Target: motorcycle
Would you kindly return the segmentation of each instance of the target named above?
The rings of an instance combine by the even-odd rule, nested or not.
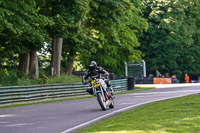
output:
[[[107,96],[111,94],[109,94],[110,92],[110,91],[103,79],[99,79],[101,78],[97,79],[94,79],[90,82],[92,82],[92,86],[91,86],[93,90],[94,93],[92,94],[97,97],[97,100],[99,104],[103,111],[105,111],[108,107],[110,108],[114,108],[114,99],[113,97],[109,97]]]

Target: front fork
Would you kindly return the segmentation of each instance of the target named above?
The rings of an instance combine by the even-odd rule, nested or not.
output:
[[[101,90],[98,91],[96,91],[96,95],[97,93],[101,93],[104,98],[104,102],[106,102],[109,99],[107,98],[107,94],[108,92],[106,90],[104,91],[104,89],[101,87]],[[105,93],[104,93],[105,92]]]

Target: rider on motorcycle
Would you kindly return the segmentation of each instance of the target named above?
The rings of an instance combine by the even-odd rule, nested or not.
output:
[[[97,66],[97,63],[95,61],[91,61],[89,65],[89,69],[87,70],[86,70],[85,74],[82,79],[82,83],[85,84],[87,84],[86,79],[88,79],[90,76],[90,79],[101,78],[101,74],[105,75],[107,78],[109,75],[109,73],[101,67]],[[111,97],[113,97],[114,93],[113,89],[112,89],[110,81],[108,79],[104,79],[104,80],[107,85],[107,87],[109,87]],[[93,95],[93,91],[92,88],[89,88],[86,90],[89,94]]]

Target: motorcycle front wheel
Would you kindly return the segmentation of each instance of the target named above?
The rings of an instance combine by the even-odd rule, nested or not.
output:
[[[102,94],[101,93],[97,93],[97,100],[100,105],[100,106],[104,112],[106,109],[106,102],[105,102]]]

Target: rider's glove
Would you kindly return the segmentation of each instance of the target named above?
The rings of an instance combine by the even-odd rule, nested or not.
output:
[[[82,78],[82,83],[85,85],[88,83],[83,79]]]

